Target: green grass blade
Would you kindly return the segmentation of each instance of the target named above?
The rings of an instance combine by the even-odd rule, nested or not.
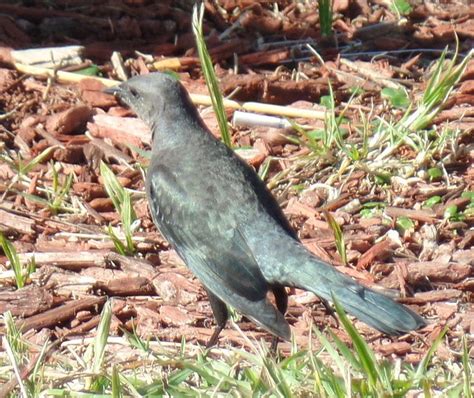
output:
[[[124,198],[125,194],[125,190],[118,180],[114,173],[110,169],[102,160],[100,166],[100,173],[103,179],[104,184],[106,191],[108,195],[112,201],[117,212],[121,214],[122,205]]]
[[[115,233],[112,228],[110,224],[107,229],[107,232],[113,243],[118,253],[125,256],[127,255],[127,249],[126,247]]]
[[[92,369],[93,373],[99,373],[103,364],[105,356],[105,350],[109,333],[112,315],[112,311],[111,302],[107,301],[104,305],[101,313],[100,322],[98,326],[97,333],[94,344],[94,353]]]
[[[342,375],[345,372],[347,365],[343,360],[337,351],[332,345],[329,341],[317,328],[313,327],[313,331],[325,349],[331,357],[333,361],[339,369],[339,371]],[[360,368],[360,365],[356,362],[357,366],[356,368]]]
[[[337,348],[342,355],[350,364],[354,369],[361,370],[361,366],[360,362],[348,346],[334,333],[330,330],[329,331],[329,332]]]
[[[370,388],[375,391],[377,388],[378,381],[380,380],[380,370],[374,354],[368,345],[352,324],[343,310],[336,297],[333,295],[333,300],[335,308],[340,320],[351,339],[358,356],[362,369],[367,377]]]
[[[122,391],[119,373],[115,365],[112,369],[111,385],[111,389],[112,389],[111,393],[111,397],[114,398],[120,398],[123,396]]]
[[[0,245],[6,257],[7,257],[14,272],[16,284],[18,289],[24,287],[27,278],[28,277],[24,275],[23,268],[14,246],[10,242],[0,231]]]
[[[134,244],[132,238],[132,230],[131,226],[136,217],[133,207],[131,203],[131,197],[129,193],[125,191],[124,200],[122,206],[121,216],[127,247],[127,251],[131,254],[135,252]]]
[[[319,16],[321,35],[326,37],[332,35],[332,22],[333,18],[332,7],[332,0],[318,0],[318,6]]]
[[[201,63],[204,76],[210,94],[213,107],[217,119],[223,142],[229,147],[231,147],[231,138],[227,122],[227,118],[223,103],[223,99],[219,89],[217,78],[215,74],[213,64],[205,42],[202,26],[204,14],[204,2],[199,6],[195,4],[193,11],[193,18],[192,23],[193,31],[196,41],[199,56]]]
[[[31,160],[25,165],[21,165],[18,170],[20,174],[24,174],[25,175],[27,174],[34,169],[37,165],[41,163],[50,156],[51,152],[55,150],[57,146],[52,146],[47,148],[34,158]]]
[[[436,338],[418,366],[416,372],[414,376],[414,380],[418,382],[424,378],[427,372],[428,366],[434,354],[441,343],[448,329],[447,324]]]
[[[463,355],[462,353],[463,375],[463,386],[464,394],[465,398],[473,398],[472,380],[473,374],[474,368],[473,370],[473,365],[470,359],[468,345],[468,341],[467,343],[468,338],[464,335],[462,337]]]
[[[329,212],[325,211],[324,212],[325,217],[334,235],[336,247],[341,258],[342,263],[345,265],[348,265],[346,246],[342,230],[340,226]]]

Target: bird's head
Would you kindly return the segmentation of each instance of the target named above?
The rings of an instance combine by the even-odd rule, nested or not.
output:
[[[186,91],[177,79],[172,76],[165,73],[156,72],[131,78],[117,86],[105,89],[105,92],[116,96],[121,102],[129,107],[144,121],[152,127],[162,118],[171,119],[175,117],[175,114],[183,113],[189,106],[193,107]]]

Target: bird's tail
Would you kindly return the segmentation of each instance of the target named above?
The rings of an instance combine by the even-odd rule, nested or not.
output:
[[[345,311],[376,329],[389,335],[399,335],[425,326],[426,322],[417,314],[408,308],[396,302],[390,298],[369,288],[362,286],[351,278],[339,272],[333,267],[308,252],[301,246],[298,255],[291,257],[291,261],[299,263],[288,267],[288,263],[284,268],[292,271],[284,273],[285,284],[307,290],[326,300],[331,301],[335,297]]]

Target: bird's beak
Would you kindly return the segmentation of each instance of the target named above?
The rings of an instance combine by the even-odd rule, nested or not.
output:
[[[127,107],[131,107],[133,104],[134,97],[129,87],[126,83],[122,83],[122,84],[104,89],[103,91],[104,93],[114,95],[120,103],[127,106]]]
[[[104,93],[116,96],[120,96],[120,92],[123,91],[121,87],[119,86],[112,86],[114,87],[109,87],[104,89],[103,91]]]

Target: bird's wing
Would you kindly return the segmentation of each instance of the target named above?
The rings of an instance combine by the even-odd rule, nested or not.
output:
[[[275,198],[260,178],[251,167],[246,164],[242,159],[239,159],[244,174],[247,182],[251,185],[253,190],[257,193],[259,201],[266,211],[287,233],[290,236],[294,239],[298,240],[297,234],[291,226],[289,222]]]
[[[253,302],[265,299],[268,286],[248,245],[233,217],[229,215],[224,203],[229,202],[217,196],[226,194],[215,190],[209,191],[204,185],[199,189],[193,189],[193,182],[179,181],[170,169],[163,165],[155,166],[150,169],[147,179],[147,188],[150,207],[153,218],[160,231],[183,258],[188,266],[204,284],[208,288],[221,298],[225,294],[228,303],[238,308],[231,298],[237,295]]]

